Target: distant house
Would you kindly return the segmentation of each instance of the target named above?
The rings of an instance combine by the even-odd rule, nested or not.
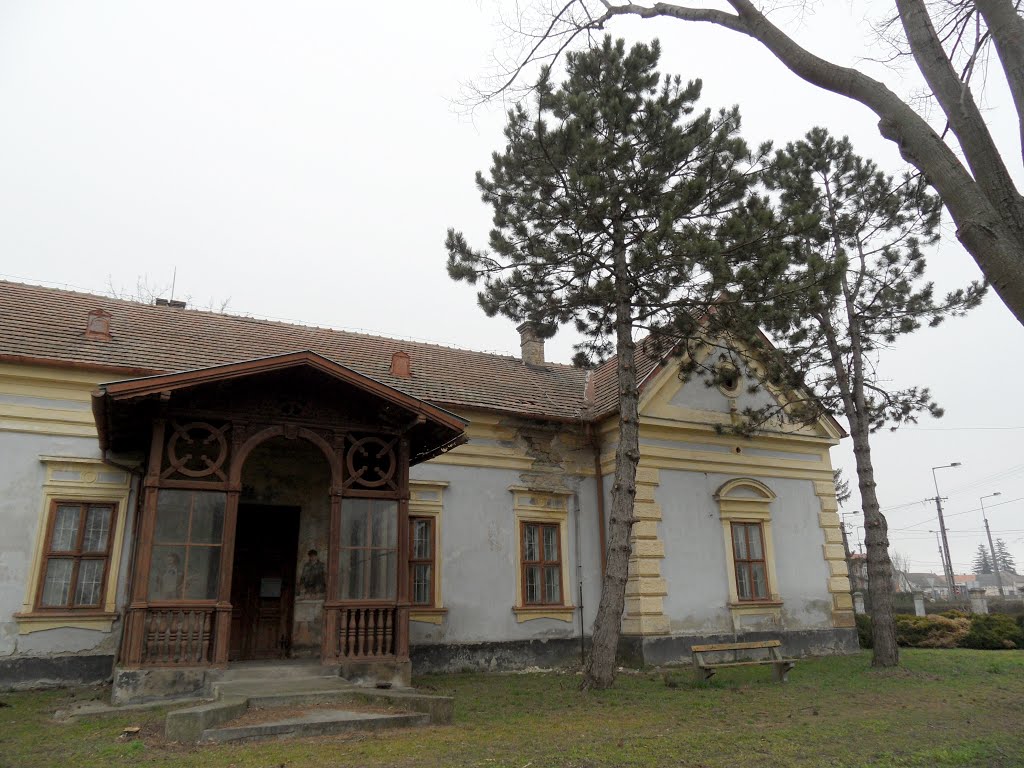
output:
[[[1002,587],[1002,594],[1010,598],[1024,594],[1024,576],[1013,573],[1000,572],[999,578],[994,574],[977,574],[976,579],[976,586],[985,590],[987,596],[994,597],[1000,597],[1000,583]]]
[[[948,586],[945,576],[927,572],[906,573],[906,576],[912,592],[922,592],[927,598],[934,599],[948,599],[950,595]]]
[[[502,669],[577,661],[598,606],[617,437],[617,388],[614,359],[591,372],[545,361],[543,341],[523,325],[520,358],[186,309],[180,302],[139,303],[0,281],[0,686],[114,678],[115,695],[178,695],[198,691],[235,660],[312,657],[342,673],[407,681],[411,670]],[[682,381],[670,357],[640,344],[636,361],[640,383],[640,455],[622,650],[651,664],[683,659],[692,643],[779,636],[790,654],[853,651],[858,643],[829,453],[845,433],[831,417],[809,426],[781,425],[748,440],[722,432],[745,408],[766,402],[738,373],[718,386]]]

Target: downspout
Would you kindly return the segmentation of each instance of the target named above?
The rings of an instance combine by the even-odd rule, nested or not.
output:
[[[603,491],[603,478],[601,468],[601,440],[592,423],[587,425],[591,445],[593,449],[594,473],[599,529],[599,541],[601,574],[602,578],[606,569],[606,538],[605,509]]]
[[[581,552],[581,513],[579,497],[579,493],[573,493],[573,500],[575,517],[574,528],[574,534],[575,556],[577,568],[578,582],[579,618],[581,665],[585,665],[584,613],[583,566]]]

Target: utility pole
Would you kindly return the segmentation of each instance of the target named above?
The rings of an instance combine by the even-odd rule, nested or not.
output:
[[[994,548],[987,518],[984,507],[984,499],[1002,495],[1000,492],[995,492],[986,496],[980,497],[981,508],[987,537],[990,549],[992,560],[992,566],[997,579],[1000,597],[1004,596],[1004,594],[999,567]]]
[[[946,567],[946,561],[940,535],[940,531],[936,530],[929,530],[930,533],[935,533],[936,537],[938,553],[940,557],[940,562],[945,573]],[[950,599],[952,599],[952,595],[950,595]]]
[[[943,563],[948,587],[951,598],[957,594],[955,585],[954,574],[950,556],[946,529],[944,521],[942,505],[941,503],[942,499],[937,483],[936,470],[944,468],[949,468],[962,466],[960,462],[955,462],[948,464],[935,467],[932,468],[933,478],[936,494],[935,499],[943,549],[944,553]]]

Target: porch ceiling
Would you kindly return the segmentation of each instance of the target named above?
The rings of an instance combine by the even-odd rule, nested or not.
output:
[[[282,400],[309,392],[290,392],[288,382],[311,374],[326,383],[322,388],[330,406],[331,384],[335,387],[335,397],[341,390],[357,391],[362,399],[373,404],[376,414],[360,412],[369,421],[386,414],[394,430],[396,415],[410,443],[411,464],[424,461],[466,441],[464,433],[468,422],[452,413],[357,372],[311,351],[299,351],[291,353],[192,370],[123,380],[101,384],[93,394],[92,407],[102,449],[118,452],[146,450],[151,421],[165,404],[178,400],[188,393],[233,382],[239,384],[272,381],[275,386],[267,388],[267,395]],[[348,403],[339,397],[335,403],[340,416]],[[251,418],[258,419],[261,414],[253,413]]]

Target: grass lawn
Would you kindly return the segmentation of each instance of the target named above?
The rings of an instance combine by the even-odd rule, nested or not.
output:
[[[641,766],[1024,766],[1024,651],[903,650],[903,667],[892,671],[871,670],[868,654],[800,661],[785,685],[772,684],[768,667],[724,670],[712,684],[696,685],[684,675],[678,687],[666,687],[659,672],[622,674],[612,691],[580,694],[576,674],[474,674],[421,677],[417,685],[456,696],[455,725],[341,737],[291,740],[248,745],[197,747],[162,742],[162,712],[132,713],[66,724],[52,722],[50,714],[71,700],[99,696],[103,691],[85,689],[0,695],[0,765],[4,768],[134,766],[225,768],[290,768],[329,766],[483,766],[490,768]],[[143,726],[139,738],[121,738],[123,727]]]

